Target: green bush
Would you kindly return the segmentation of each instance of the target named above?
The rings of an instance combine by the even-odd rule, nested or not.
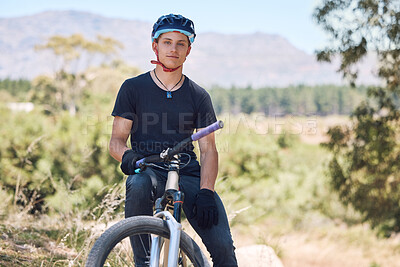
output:
[[[400,168],[399,163],[400,157],[399,130],[400,114],[392,100],[397,97],[396,93],[391,94],[380,88],[372,88],[369,92],[370,100],[360,104],[354,112],[352,129],[340,126],[334,127],[329,130],[330,141],[324,145],[334,154],[329,166],[332,187],[338,192],[342,202],[353,207],[362,214],[364,221],[369,222],[373,228],[377,227],[382,235],[388,236],[393,232],[400,232]]]
[[[216,187],[218,192],[223,196],[224,202],[228,203],[227,207],[230,210],[234,209],[232,215],[236,217],[231,223],[249,224],[259,219],[266,213],[265,204],[263,198],[266,186],[270,183],[280,170],[280,163],[279,148],[272,135],[258,134],[253,130],[240,126],[240,123],[234,119],[227,121],[225,128],[220,131],[217,135],[217,144],[219,152],[220,161],[219,168],[219,176]],[[237,211],[242,211],[246,215],[241,215]]]
[[[66,113],[61,113],[55,116],[47,116],[39,111],[28,113],[13,113],[3,109],[1,115],[3,119],[0,123],[0,137],[2,141],[0,145],[0,164],[1,186],[10,194],[15,196],[16,203],[24,207],[28,207],[32,213],[39,212],[44,212],[48,210],[66,212],[78,207],[82,208],[95,207],[106,193],[103,187],[112,186],[116,181],[120,181],[123,176],[118,167],[118,163],[108,155],[108,144],[109,136],[106,132],[107,122],[99,120],[89,123],[87,118],[83,116],[71,116]]]

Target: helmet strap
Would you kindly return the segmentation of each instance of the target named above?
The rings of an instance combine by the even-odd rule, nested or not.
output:
[[[151,60],[151,63],[154,64],[160,65],[162,67],[164,72],[173,72],[177,70],[183,66],[181,65],[175,68],[167,68],[164,64],[159,61],[158,51],[156,49],[156,53],[155,51],[157,58],[157,60]]]
[[[181,68],[182,65],[175,68],[168,68],[163,64],[159,61],[157,60],[158,61],[154,60],[151,60],[152,65],[153,64],[156,64],[162,66],[164,72],[172,72],[178,70],[180,68]]]

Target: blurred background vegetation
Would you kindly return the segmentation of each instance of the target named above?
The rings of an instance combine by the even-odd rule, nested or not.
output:
[[[217,190],[225,201],[234,234],[248,238],[253,242],[271,245],[283,259],[292,256],[279,241],[280,237],[293,233],[312,232],[307,238],[325,238],[346,246],[353,245],[363,250],[369,266],[395,266],[394,261],[400,254],[400,244],[394,241],[400,231],[399,121],[400,43],[400,10],[387,1],[333,1],[327,1],[315,10],[314,17],[333,37],[332,46],[318,52],[318,59],[328,61],[337,56],[343,62],[339,70],[350,82],[349,86],[320,85],[316,86],[296,85],[284,88],[223,88],[217,87],[207,88],[219,117],[225,121],[226,126],[217,136],[217,143],[220,153],[220,166]],[[0,216],[3,235],[0,243],[4,255],[0,257],[0,265],[49,264],[80,265],[98,232],[92,230],[101,225],[102,229],[115,220],[122,218],[124,194],[124,177],[117,162],[108,155],[108,145],[112,123],[111,111],[120,85],[125,79],[140,74],[141,70],[117,60],[112,55],[123,46],[112,39],[100,36],[94,41],[79,35],[51,37],[46,44],[37,47],[38,51],[49,50],[59,57],[60,67],[53,75],[36,77],[33,81],[4,79],[0,81],[0,202]],[[352,68],[368,50],[376,53],[380,59],[379,75],[385,83],[382,87],[355,86],[357,72]],[[350,8],[358,12],[354,19],[365,23],[345,24],[355,28],[336,27],[337,14]],[[17,255],[18,249],[31,251],[34,247],[37,255],[28,259]],[[381,38],[369,38],[368,31],[372,28],[376,34],[382,33]]]

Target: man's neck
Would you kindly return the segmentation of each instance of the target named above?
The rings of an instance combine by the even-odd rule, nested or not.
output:
[[[155,76],[157,76],[152,79],[156,78],[155,81],[158,85],[164,89],[163,86],[164,85],[169,89],[173,87],[177,84],[180,79],[182,84],[183,78],[181,81],[182,75],[182,67],[181,67],[175,71],[171,72],[164,72],[162,68],[162,67],[157,65],[155,69],[152,74]],[[162,83],[163,84],[159,84],[159,79]],[[179,85],[175,87],[180,87],[180,85]],[[154,71],[156,72],[155,75],[154,75]]]

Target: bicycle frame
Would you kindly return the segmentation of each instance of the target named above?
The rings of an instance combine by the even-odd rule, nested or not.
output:
[[[164,195],[156,200],[155,214],[154,216],[165,220],[170,231],[170,237],[168,247],[168,267],[175,267],[178,266],[180,238],[182,229],[182,225],[180,223],[181,213],[181,209],[183,202],[183,193],[179,189],[179,165],[180,161],[178,156],[176,156],[169,162],[169,170]],[[150,267],[158,267],[159,265],[161,248],[163,241],[161,237],[157,236],[152,237],[152,243],[150,251]],[[165,208],[172,200],[174,207],[173,215],[169,212],[164,210]]]

